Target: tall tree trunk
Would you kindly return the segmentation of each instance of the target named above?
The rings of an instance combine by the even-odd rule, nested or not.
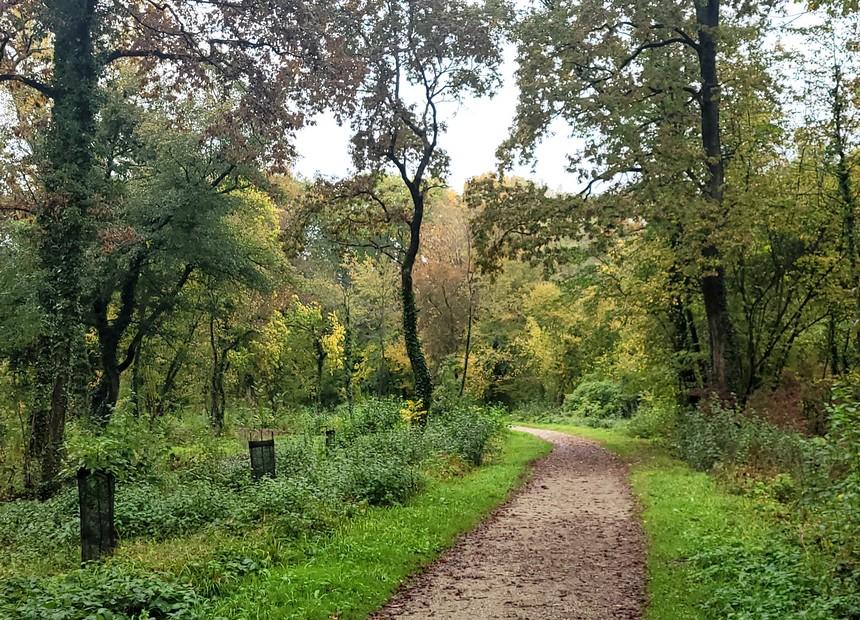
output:
[[[702,85],[700,94],[702,143],[709,177],[705,192],[705,196],[714,212],[709,214],[712,229],[718,229],[724,222],[724,190],[725,174],[721,140],[720,115],[720,87],[717,68],[717,40],[720,21],[720,0],[695,1],[698,29],[698,52]],[[729,311],[724,269],[718,247],[707,243],[701,252],[707,263],[706,273],[701,279],[701,288],[708,325],[711,359],[711,385],[720,395],[725,396],[738,389],[739,365],[735,334]]]
[[[37,482],[41,496],[49,496],[56,489],[55,480],[59,467],[70,393],[82,390],[83,338],[80,277],[83,265],[83,250],[88,206],[90,202],[93,159],[91,151],[97,111],[97,68],[92,38],[96,23],[95,0],[49,0],[45,4],[54,38],[51,124],[45,146],[47,200],[37,215],[36,222],[39,233],[38,254],[44,276],[38,294],[44,317],[39,338],[36,380],[37,399],[31,412],[29,454],[39,466]]]
[[[102,427],[106,426],[112,416],[119,398],[120,388],[120,372],[115,364],[114,364],[103,369],[92,395],[91,408],[93,420]]]
[[[839,198],[842,205],[843,235],[844,252],[848,258],[851,285],[854,291],[855,320],[860,321],[860,267],[860,260],[856,236],[857,200],[852,184],[852,173],[849,161],[845,113],[846,97],[844,90],[841,67],[837,66],[834,70],[834,87],[832,92],[833,146],[837,159],[835,172],[838,188]],[[860,329],[853,338],[854,359],[853,364],[860,362]]]
[[[157,400],[152,410],[152,414],[154,418],[161,418],[166,412],[170,396],[174,389],[180,371],[187,357],[188,351],[197,330],[200,318],[196,316],[184,338],[175,351],[164,377],[158,392]]]
[[[404,336],[406,348],[413,375],[416,394],[424,410],[428,412],[432,404],[433,385],[418,332],[418,313],[415,296],[413,278],[413,270],[420,247],[420,234],[424,211],[424,197],[417,188],[412,187],[413,215],[410,225],[410,237],[401,268],[401,290]]]

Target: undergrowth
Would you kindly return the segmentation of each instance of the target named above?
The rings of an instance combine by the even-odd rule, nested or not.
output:
[[[246,456],[234,448],[236,442],[213,440],[201,435],[180,446],[140,445],[134,422],[117,415],[117,428],[109,429],[102,442],[80,444],[95,447],[96,452],[70,450],[70,468],[109,460],[109,450],[117,452],[116,526],[122,543],[114,559],[78,570],[78,526],[76,490],[71,485],[47,502],[20,500],[0,504],[0,544],[10,551],[0,559],[0,617],[34,619],[209,618],[206,600],[224,596],[253,576],[260,577],[295,560],[296,550],[325,539],[351,519],[382,518],[391,507],[409,504],[415,498],[449,478],[453,487],[467,483],[469,472],[498,450],[504,426],[499,411],[465,406],[436,414],[422,430],[404,423],[395,401],[369,401],[358,407],[352,417],[334,417],[304,425],[301,433],[277,438],[277,477],[252,483]],[[319,429],[337,428],[335,445],[326,446]],[[468,510],[454,525],[461,528],[475,517]],[[152,435],[166,442],[170,434],[163,429]],[[128,443],[115,439],[125,432]]]

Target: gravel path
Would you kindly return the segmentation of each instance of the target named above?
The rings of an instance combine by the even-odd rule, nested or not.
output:
[[[510,500],[398,593],[374,618],[469,620],[514,619],[553,620],[635,620],[641,618],[645,600],[645,571],[643,533],[626,479],[625,464],[591,441],[552,431],[518,428],[553,443],[554,451],[535,465],[529,482]]]

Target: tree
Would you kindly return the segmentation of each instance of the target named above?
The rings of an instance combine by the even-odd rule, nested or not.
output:
[[[686,2],[641,1],[636,3],[589,1],[544,4],[518,20],[514,28],[519,44],[519,82],[522,93],[511,136],[500,151],[506,163],[517,153],[527,158],[533,155],[535,142],[547,131],[550,120],[560,115],[572,123],[574,132],[586,142],[582,150],[571,161],[589,179],[583,196],[601,189],[634,188],[643,204],[653,203],[661,210],[640,212],[641,217],[671,224],[669,236],[677,234],[697,250],[699,288],[705,311],[710,344],[712,388],[723,394],[739,389],[737,337],[729,311],[724,261],[717,241],[728,217],[725,168],[728,155],[723,143],[721,115],[725,107],[725,90],[720,80],[720,63],[741,48],[741,34],[754,34],[768,3],[706,1]],[[763,78],[748,78],[737,82],[756,89]],[[753,63],[738,63],[741,69],[756,71]]]
[[[290,152],[282,138],[302,122],[301,112],[321,101],[336,102],[328,86],[346,84],[334,66],[341,59],[340,30],[330,22],[338,3],[327,3],[322,8],[300,3],[283,10],[275,0],[235,4],[169,0],[160,3],[114,0],[18,0],[0,2],[0,85],[10,89],[30,88],[50,104],[50,120],[37,149],[41,190],[35,212],[39,265],[42,271],[38,297],[43,317],[37,349],[36,400],[32,409],[32,449],[41,466],[39,478],[45,494],[49,494],[59,466],[63,432],[70,402],[82,389],[84,306],[80,276],[97,219],[105,180],[97,171],[96,139],[103,94],[101,85],[123,65],[132,65],[144,79],[136,94],[153,100],[163,92],[218,90],[222,96],[235,102],[234,112],[211,129],[216,133],[227,133],[267,145],[269,159],[280,162]]]
[[[304,303],[297,298],[293,302],[288,312],[284,313],[285,322],[291,330],[304,336],[309,342],[313,352],[313,358],[316,370],[313,391],[314,401],[317,413],[321,413],[322,403],[323,381],[326,361],[331,357],[335,358],[334,365],[339,367],[343,362],[343,350],[344,330],[335,313],[326,314],[319,303]]]
[[[460,367],[457,371],[460,381],[458,392],[461,397],[464,389],[464,378],[468,370],[471,342],[471,334],[478,301],[478,286],[475,259],[472,249],[472,233],[468,210],[459,197],[452,192],[447,192],[438,200],[434,201],[429,209],[421,264],[416,267],[416,281],[419,300],[425,309],[420,325],[426,344],[428,353],[437,369],[451,356],[460,353]]]
[[[407,230],[404,246],[399,257],[403,329],[417,394],[425,411],[432,406],[433,383],[419,337],[413,271],[420,252],[422,227],[428,194],[440,186],[447,169],[447,158],[438,144],[445,127],[440,110],[442,102],[456,102],[468,94],[487,94],[498,81],[499,48],[493,14],[485,6],[462,1],[381,0],[372,4],[371,16],[361,33],[360,55],[366,59],[367,71],[359,90],[361,94],[351,121],[355,133],[352,142],[353,159],[358,169],[369,173],[374,181],[383,170],[390,169],[396,173],[408,193],[410,207],[399,221]],[[378,217],[389,219],[389,207],[375,192],[375,182],[371,181],[360,190],[368,199],[365,205],[379,211]]]

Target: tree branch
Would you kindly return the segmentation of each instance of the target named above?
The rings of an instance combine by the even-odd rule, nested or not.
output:
[[[58,93],[55,89],[47,84],[20,74],[0,74],[0,82],[18,82],[36,90],[45,96],[52,99],[56,98]]]

